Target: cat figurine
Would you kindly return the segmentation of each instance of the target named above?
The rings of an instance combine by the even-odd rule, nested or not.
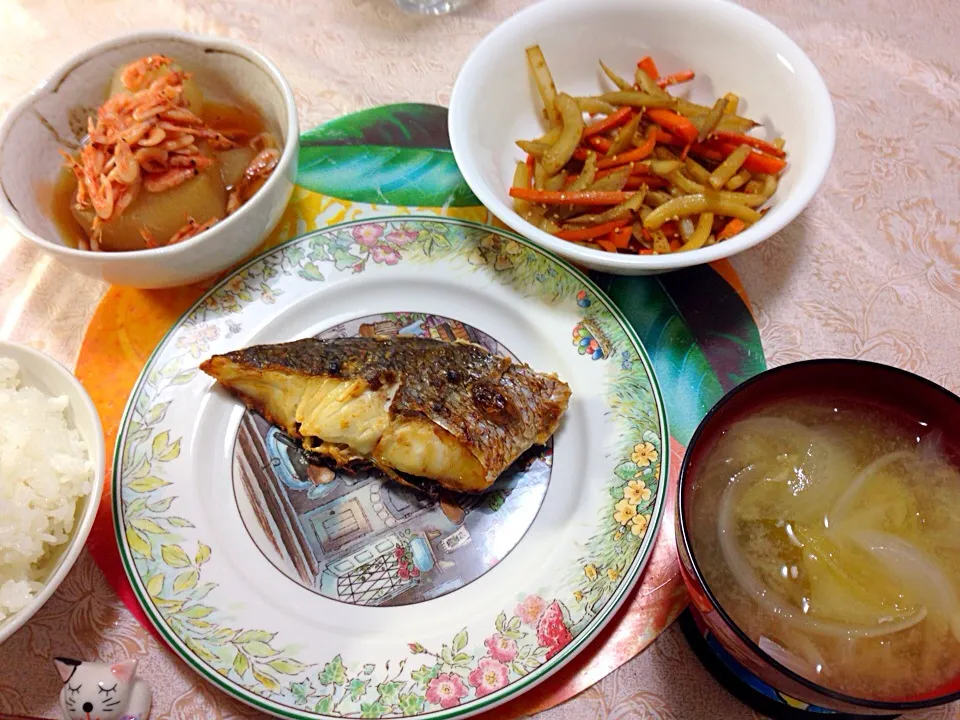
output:
[[[151,689],[145,680],[136,677],[137,659],[114,663],[87,662],[58,657],[53,660],[63,682],[59,700],[60,709],[64,720],[147,720],[151,708],[152,698]]]

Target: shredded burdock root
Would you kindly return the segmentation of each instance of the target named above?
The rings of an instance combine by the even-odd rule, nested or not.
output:
[[[174,61],[164,55],[151,55],[131,64],[121,73],[121,82],[130,93],[115,93],[99,108],[96,120],[88,118],[88,139],[75,158],[61,151],[77,180],[75,203],[81,210],[92,207],[95,212],[89,248],[98,251],[103,224],[123,213],[141,192],[162,193],[190,180],[216,161],[201,152],[198,143],[204,142],[215,150],[226,150],[246,142],[258,152],[228,196],[227,215],[232,214],[257,191],[277,164],[280,154],[271,135],[266,132],[252,138],[244,131],[222,133],[213,129],[189,109],[184,90],[184,82],[190,75],[172,67]],[[201,224],[188,217],[186,224],[171,237],[167,244],[181,242],[213,226],[216,218]],[[140,230],[148,248],[160,247],[147,228]],[[168,66],[170,71],[150,79],[151,72]]]

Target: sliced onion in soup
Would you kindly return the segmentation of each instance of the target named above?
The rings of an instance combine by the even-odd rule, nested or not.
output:
[[[760,579],[740,549],[736,535],[736,521],[734,515],[739,483],[743,477],[753,471],[753,466],[748,466],[734,477],[724,491],[718,511],[718,542],[721,552],[731,574],[742,590],[773,617],[808,634],[844,638],[848,637],[875,638],[896,633],[914,626],[926,617],[926,607],[921,607],[909,616],[896,620],[883,618],[870,625],[850,624],[812,617],[802,611]]]
[[[960,642],[960,606],[955,589],[940,567],[922,551],[907,541],[887,533],[875,531],[862,531],[851,534],[851,538],[870,552],[882,562],[891,574],[922,597],[927,604],[937,609],[948,620],[952,635]]]

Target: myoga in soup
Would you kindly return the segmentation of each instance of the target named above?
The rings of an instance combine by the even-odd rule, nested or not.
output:
[[[706,583],[728,615],[765,652],[786,667],[823,686],[856,697],[882,700],[907,699],[940,690],[960,676],[960,485],[956,459],[940,430],[921,421],[862,404],[827,400],[775,403],[731,424],[699,467],[690,538]]]

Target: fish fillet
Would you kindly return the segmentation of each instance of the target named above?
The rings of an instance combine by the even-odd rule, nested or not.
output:
[[[213,357],[199,366],[251,409],[302,442],[305,449],[325,455],[341,466],[360,461],[370,463],[401,482],[406,475],[426,478],[457,492],[480,492],[489,487],[504,470],[532,445],[545,443],[556,430],[570,396],[570,388],[554,375],[538,372],[472,344],[413,337],[364,337],[325,340],[309,339],[280,344],[256,346]]]

